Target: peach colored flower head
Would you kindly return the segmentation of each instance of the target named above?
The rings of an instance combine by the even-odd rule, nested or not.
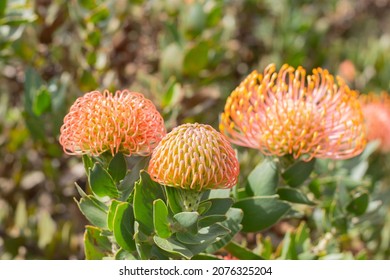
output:
[[[343,159],[352,157],[360,153],[364,149],[366,142],[363,116],[357,93],[349,88],[341,78],[337,78],[337,84],[328,71],[320,68],[314,69],[312,75],[306,75],[306,71],[301,66],[296,69],[288,65],[283,65],[278,73],[272,63],[265,70],[263,75],[254,70],[231,94],[227,100],[220,124],[220,131],[228,137],[234,144],[258,149],[266,155],[274,155],[278,156],[291,155],[296,159],[302,156],[302,160],[309,160],[314,157],[323,158]]]
[[[368,141],[380,140],[380,144],[379,149],[383,152],[390,152],[390,97],[387,93],[377,94],[371,93],[367,95],[361,95],[360,99],[362,106],[363,113],[367,128],[367,137]]]
[[[122,90],[113,94],[108,91],[101,92],[97,91],[90,92],[77,99],[64,119],[64,123],[61,128],[61,134],[59,140],[64,149],[65,153],[77,155],[86,154],[97,156],[106,151],[110,151],[113,156],[116,153],[121,152],[128,156],[135,155],[145,156],[150,154],[157,145],[166,132],[163,119],[152,102],[144,97],[141,93],[131,92],[127,90]]]
[[[161,184],[169,186],[200,191],[204,189],[232,188],[237,182],[239,171],[239,165],[235,153],[228,140],[220,133],[210,126],[196,123],[194,124],[184,124],[175,128],[163,138],[159,144],[153,152],[149,165],[148,171],[152,179]]]

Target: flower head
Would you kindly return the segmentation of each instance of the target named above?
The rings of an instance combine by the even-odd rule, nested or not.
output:
[[[367,128],[367,141],[379,140],[380,144],[379,149],[383,152],[390,152],[390,97],[387,93],[377,94],[371,93],[367,95],[361,95],[360,99],[362,106],[363,113]]]
[[[231,145],[227,139],[220,133],[210,126],[196,123],[197,124],[184,124],[175,128],[163,138],[159,144],[153,152],[149,165],[148,171],[152,179],[164,185],[199,191],[203,189],[230,188],[236,184],[239,172],[239,164]]]
[[[128,156],[133,155],[140,155],[145,156],[151,154],[152,151],[166,133],[163,119],[151,101],[145,98],[142,94],[123,90],[113,94],[108,91],[101,92],[97,91],[90,92],[77,99],[64,119],[64,123],[61,128],[60,142],[66,154],[89,154],[95,156],[102,154],[106,151],[110,151],[113,156],[116,153],[121,152]]]
[[[275,66],[271,64],[265,70],[263,75],[254,70],[231,94],[227,100],[224,112],[221,117],[220,130],[235,144],[258,149],[267,155],[283,156],[288,154],[298,159],[302,154],[304,160],[309,160],[314,157],[340,159],[353,157],[362,151],[366,143],[363,117],[357,93],[349,88],[340,77],[335,83],[334,77],[321,68],[314,69],[312,75],[306,75],[306,71],[301,66],[296,69],[288,65],[283,65],[279,72],[276,72]]]

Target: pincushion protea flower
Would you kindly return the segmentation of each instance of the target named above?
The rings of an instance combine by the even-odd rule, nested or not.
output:
[[[153,152],[149,165],[148,171],[152,179],[163,185],[175,187],[187,190],[191,190],[200,191],[204,189],[229,188],[233,187],[237,182],[239,171],[239,164],[231,145],[227,139],[220,133],[210,126],[196,123],[194,124],[184,124],[175,128],[163,138],[159,144]]]
[[[152,102],[144,97],[141,93],[131,92],[127,90],[122,90],[113,94],[108,91],[101,92],[97,91],[92,91],[77,99],[64,119],[64,123],[61,128],[61,133],[59,141],[66,153],[79,155],[86,154],[97,156],[109,150],[113,156],[116,153],[121,152],[126,155],[138,155],[145,156],[151,154],[152,150],[166,133],[163,119]]]
[[[302,156],[302,160],[309,160],[314,157],[340,159],[350,158],[362,152],[366,142],[363,116],[357,93],[349,88],[341,78],[337,78],[337,84],[328,71],[320,68],[314,69],[312,75],[306,75],[306,71],[301,67],[295,68],[284,64],[278,73],[272,63],[265,70],[263,75],[254,70],[231,94],[227,100],[220,124],[220,131],[228,137],[235,144],[258,149],[266,155],[274,155],[278,156],[291,155],[296,159]]]
[[[360,99],[362,106],[363,113],[367,128],[367,141],[379,140],[380,144],[379,149],[383,152],[390,152],[390,98],[387,93],[377,94],[371,93],[367,95],[361,95]]]

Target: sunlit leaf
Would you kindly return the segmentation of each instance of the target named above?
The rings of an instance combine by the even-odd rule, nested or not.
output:
[[[111,253],[111,243],[107,237],[102,235],[101,229],[91,226],[87,226],[84,235],[84,248],[85,256],[87,260],[100,260],[107,256]]]
[[[257,165],[253,171],[249,174],[248,179],[250,190],[255,196],[261,196],[274,195],[276,191],[276,187],[278,186],[279,178],[279,171],[277,166],[275,162],[269,159],[264,159],[261,163]]]
[[[89,181],[91,188],[94,193],[95,194],[100,197],[105,197],[107,196],[111,198],[116,198],[119,196],[119,192],[113,179],[109,173],[98,163],[95,163],[95,164],[91,171],[90,172]]]
[[[163,238],[169,238],[171,234],[168,217],[168,209],[163,200],[159,199],[158,199],[153,202],[153,221],[155,230],[158,236],[162,237]]]
[[[136,249],[134,238],[134,217],[133,208],[128,202],[124,202],[119,204],[116,208],[115,215],[113,223],[113,231],[115,239],[120,246],[124,249],[130,252],[135,251]]]

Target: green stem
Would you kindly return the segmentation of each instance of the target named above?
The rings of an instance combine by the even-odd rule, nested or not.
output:
[[[183,211],[188,212],[192,212],[197,211],[200,202],[202,197],[203,192],[202,192],[191,190],[176,188],[175,187],[175,191],[177,194],[179,199],[179,203]]]

